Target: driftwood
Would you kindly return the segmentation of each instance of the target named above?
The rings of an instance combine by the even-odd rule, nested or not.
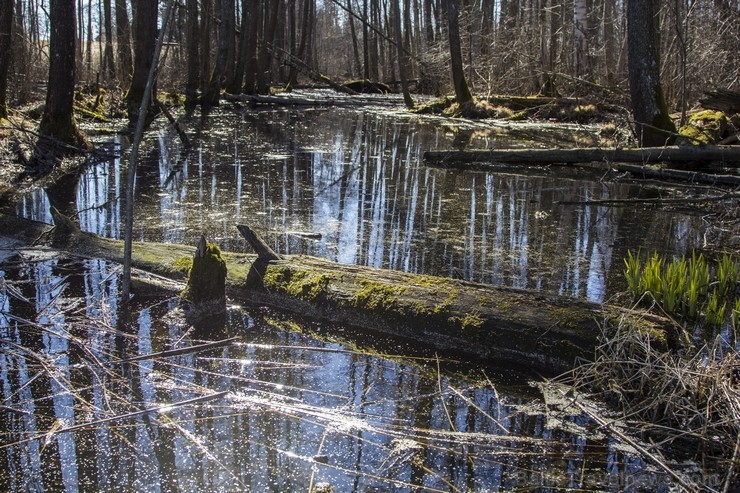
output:
[[[226,290],[229,297],[241,303],[270,307],[321,320],[380,332],[430,346],[442,352],[530,366],[549,373],[570,369],[577,358],[590,358],[604,328],[612,328],[623,321],[649,333],[657,345],[668,346],[673,339],[674,329],[667,320],[643,313],[545,293],[365,267],[339,264],[315,257],[288,255],[278,260],[270,260],[247,254],[223,252],[227,268]],[[183,260],[192,258],[196,248],[182,245],[137,242],[133,244],[132,263],[137,267],[156,274],[183,280],[185,273],[178,267]],[[123,242],[76,231],[71,234],[66,245],[61,245],[57,234],[57,247],[86,256],[121,261],[123,257]],[[49,226],[13,217],[0,215],[0,230],[22,234],[27,238]]]
[[[513,165],[575,165],[601,169],[611,169],[621,172],[627,172],[637,177],[684,180],[692,182],[718,184],[735,186],[740,185],[740,176],[712,174],[631,164],[626,163],[654,163],[667,162],[678,163],[709,162],[740,163],[740,146],[708,146],[704,147],[681,146],[673,147],[626,149],[577,148],[573,149],[521,149],[446,151],[428,151],[424,153],[424,163],[447,168],[476,169],[488,169],[495,163]]]

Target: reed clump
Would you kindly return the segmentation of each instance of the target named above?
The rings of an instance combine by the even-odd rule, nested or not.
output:
[[[624,261],[625,266],[624,275],[630,292],[635,299],[644,299],[646,294],[657,302],[665,314],[685,322],[703,323],[705,327],[719,327],[726,321],[727,307],[737,303],[737,286],[739,277],[737,259],[729,254],[722,255],[714,265],[710,264],[702,253],[693,252],[689,258],[683,257],[668,260],[655,253],[643,262],[639,252],[635,253],[629,251]]]

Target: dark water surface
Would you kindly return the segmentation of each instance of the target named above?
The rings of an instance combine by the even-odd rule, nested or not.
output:
[[[17,259],[0,267],[0,416],[0,489],[12,491],[307,491],[323,482],[335,486],[335,492],[402,491],[558,491],[565,488],[655,492],[664,481],[625,449],[593,429],[570,408],[549,421],[542,412],[541,397],[527,382],[541,378],[518,369],[465,365],[449,354],[439,359],[425,348],[354,332],[348,327],[329,327],[254,309],[230,308],[226,324],[202,335],[173,315],[176,299],[142,304],[125,332],[118,332],[118,267],[98,259],[70,265],[51,259],[27,263]],[[378,112],[335,108],[315,110],[220,110],[208,118],[193,117],[187,124],[199,144],[187,155],[169,130],[152,131],[145,144],[137,186],[136,239],[195,244],[202,233],[226,250],[247,250],[234,225],[249,224],[280,252],[317,255],[342,262],[413,271],[580,296],[600,301],[621,289],[622,259],[630,248],[681,254],[703,243],[707,230],[699,215],[633,202],[617,207],[559,202],[659,196],[659,189],[607,180],[583,171],[567,173],[546,167],[529,174],[453,171],[426,167],[419,158],[424,150],[465,145],[503,147],[583,143],[592,145],[598,129],[531,133],[526,125],[484,129],[447,122],[444,126]],[[79,179],[26,197],[18,210],[27,216],[50,222],[49,205],[79,216],[83,229],[115,238],[120,237],[128,148],[122,143],[123,156],[92,166]],[[131,358],[237,335],[241,341],[210,351],[135,360]],[[196,397],[205,401],[178,405]]]

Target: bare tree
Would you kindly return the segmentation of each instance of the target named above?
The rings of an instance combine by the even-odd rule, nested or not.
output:
[[[126,96],[130,125],[133,129],[138,117],[138,113],[145,90],[147,79],[154,55],[154,49],[157,36],[158,6],[157,0],[137,0],[135,12],[135,44],[134,69],[130,85]]]
[[[575,68],[575,76],[588,79],[590,75],[588,56],[588,44],[587,40],[588,26],[588,0],[574,0],[574,13],[573,17],[574,23],[574,46]]]
[[[414,102],[410,95],[408,82],[406,73],[407,65],[406,54],[403,45],[403,40],[401,24],[401,14],[399,6],[399,0],[392,0],[393,13],[392,14],[395,36],[395,40],[397,51],[397,56],[400,80],[401,82],[404,101],[407,108],[414,108]]]
[[[445,0],[447,8],[448,28],[450,51],[452,78],[455,94],[456,102],[461,105],[474,100],[470,91],[465,77],[461,47],[459,27],[459,7],[458,0]]]
[[[234,0],[221,0],[221,10],[219,28],[218,49],[216,63],[209,84],[208,90],[202,97],[201,104],[207,106],[213,106],[218,105],[220,97],[220,92],[223,85],[230,48],[230,42],[234,39],[235,33],[235,23]]]

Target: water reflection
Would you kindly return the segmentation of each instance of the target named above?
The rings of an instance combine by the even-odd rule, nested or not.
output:
[[[463,278],[490,283],[540,289],[602,301],[608,292],[620,289],[621,261],[628,249],[656,250],[679,255],[701,246],[705,227],[699,216],[637,203],[617,207],[594,204],[567,205],[562,202],[652,196],[658,193],[649,188],[600,180],[584,171],[563,176],[564,171],[545,169],[530,175],[488,172],[464,172],[428,168],[419,161],[423,150],[450,147],[455,135],[423,122],[368,112],[336,108],[330,110],[217,112],[208,118],[195,118],[188,124],[200,134],[200,147],[183,155],[176,137],[163,129],[150,137],[137,181],[136,237],[140,239],[195,244],[202,232],[226,249],[243,250],[247,246],[234,227],[237,222],[249,223],[281,253],[305,253],[344,262]],[[110,236],[119,237],[122,160],[116,159],[87,170],[78,188],[76,205],[84,229]],[[38,219],[48,219],[48,201],[42,191],[25,198],[19,209],[23,214]],[[474,145],[516,146],[524,131],[514,128],[483,137]]]
[[[115,330],[116,267],[101,261],[84,261],[82,265],[62,265],[53,260],[8,269],[3,275],[16,294],[0,293],[0,393],[4,402],[0,424],[0,488],[9,491],[306,491],[324,481],[345,492],[392,491],[507,491],[523,487],[580,488],[625,491],[619,480],[627,473],[651,479],[650,491],[657,481],[640,461],[592,431],[583,417],[565,415],[570,432],[546,420],[529,394],[515,392],[489,375],[444,360],[438,361],[419,348],[416,359],[372,354],[310,337],[309,332],[322,328],[305,324],[303,333],[281,328],[300,321],[278,319],[272,314],[231,309],[228,316],[231,331],[243,335],[243,342],[210,351],[136,360],[131,358],[198,344],[190,328],[171,314],[173,303],[166,301],[140,308],[130,333]],[[177,403],[223,391],[225,396],[184,407]]]

